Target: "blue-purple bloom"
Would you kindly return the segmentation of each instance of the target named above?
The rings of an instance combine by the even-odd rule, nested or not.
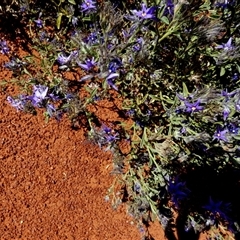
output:
[[[119,77],[119,73],[117,73],[117,71],[122,65],[122,61],[120,60],[122,59],[116,58],[114,59],[110,62],[108,67],[109,73],[109,74],[106,79],[109,86],[110,86],[117,91],[118,91],[118,87],[114,84],[113,80],[118,77]]]
[[[169,15],[173,16],[174,12],[174,4],[172,0],[166,0],[166,4],[164,12],[164,15]]]
[[[71,55],[67,56],[64,54],[62,53],[58,55],[57,61],[58,61],[60,65],[66,65],[71,59]]]
[[[223,118],[225,122],[228,117],[231,111],[229,107],[225,105],[223,111]]]
[[[225,1],[218,2],[216,3],[216,7],[220,7],[224,9],[228,8],[230,5],[234,5],[234,2],[236,1],[231,1],[229,4],[229,0],[223,0]]]
[[[200,106],[200,100],[195,101],[197,102],[192,103],[185,101],[184,102],[184,103],[186,107],[185,111],[189,113],[191,113],[203,110],[204,109],[203,106]]]
[[[26,11],[27,9],[28,11],[28,5],[27,4],[24,4],[20,5],[20,12],[22,12],[22,13]]]
[[[239,128],[239,126],[237,124],[233,123],[229,123],[227,127],[227,129],[228,129],[230,133],[234,134],[238,134]]]
[[[139,193],[140,193],[142,188],[141,189],[141,184],[139,182],[135,182],[133,188],[134,192]]]
[[[27,98],[32,102],[33,106],[40,107],[40,106],[45,98],[46,98],[48,90],[48,87],[43,85],[34,85],[33,88],[33,94]]]
[[[114,142],[115,141],[119,139],[119,137],[118,133],[114,133],[116,134],[112,134],[108,135],[105,137],[108,143]]]
[[[136,29],[136,27],[137,26],[133,25],[129,28],[131,29],[128,29],[128,31],[124,29],[122,31],[122,35],[124,39],[124,42],[126,42],[128,38],[132,36],[132,35]]]
[[[90,33],[85,39],[83,39],[85,43],[92,45],[94,44],[98,44],[99,42],[99,37],[100,37],[98,32],[94,32]]]
[[[238,99],[235,104],[235,107],[236,111],[240,111],[240,99]]]
[[[229,98],[227,98],[235,95],[235,94],[239,92],[239,90],[235,90],[229,93],[227,89],[226,90],[222,90],[221,92],[221,96],[222,96],[226,97],[227,101]]]
[[[186,183],[181,181],[180,181],[178,177],[176,177],[174,181],[171,181],[169,182],[168,191],[171,196],[171,199],[175,206],[178,208],[179,204],[180,201],[185,199],[188,195],[190,192],[190,190],[186,187]]]
[[[232,80],[235,81],[239,80],[239,74],[238,73],[234,73],[232,77]]]
[[[220,217],[226,220],[228,220],[228,218],[225,212],[228,212],[229,210],[230,205],[229,203],[225,204],[222,201],[214,202],[210,196],[209,203],[207,205],[203,206],[203,208],[210,212],[210,213],[214,215],[215,218],[216,216],[220,215]]]
[[[230,37],[228,41],[226,41],[228,42],[224,44],[224,43],[220,45],[218,45],[214,48],[219,49],[223,49],[224,51],[228,51],[233,49],[234,47],[232,45],[232,37]]]
[[[4,39],[3,41],[0,41],[0,52],[3,54],[8,54],[10,50],[8,46],[7,47],[7,43]]]
[[[213,140],[217,140],[221,141],[220,140],[225,142],[229,142],[228,141],[226,134],[229,132],[228,129],[220,129],[222,128],[218,126],[216,131],[213,136]]]
[[[87,71],[89,71],[93,69],[97,64],[97,63],[94,59],[94,58],[90,59],[87,59],[85,62],[85,64],[77,62],[78,66],[82,68]]]
[[[81,3],[80,7],[82,11],[83,12],[90,13],[88,12],[96,11],[96,2],[92,0],[84,0],[82,4]]]
[[[104,135],[104,137],[108,144],[109,143],[113,142],[119,139],[119,134],[115,132],[113,132],[115,131],[105,125],[103,125],[102,128]]]
[[[40,28],[44,27],[43,26],[43,21],[40,19],[35,20],[33,21],[35,22],[37,27]]]
[[[75,50],[76,51],[71,52],[69,56],[67,56],[63,53],[60,53],[57,58],[57,62],[58,61],[60,65],[67,65],[72,59],[73,58],[77,56],[78,54],[79,53]]]
[[[56,111],[56,109],[54,105],[52,104],[47,104],[46,109],[47,113],[50,117],[54,117],[53,116]]]
[[[49,99],[53,101],[57,101],[61,99],[58,95],[53,92],[49,94],[48,95]]]
[[[47,33],[45,31],[41,31],[43,32],[40,32],[39,37],[40,41],[49,41],[49,37]]]
[[[72,18],[72,24],[75,28],[76,27],[78,22],[78,18],[74,16]]]
[[[137,39],[137,43],[133,45],[133,51],[135,52],[139,52],[141,49],[144,43],[144,41],[142,37],[140,37]]]
[[[15,99],[10,96],[7,97],[7,100],[12,107],[16,108],[17,111],[24,110],[24,108],[27,102],[27,96],[25,95],[19,95],[17,99],[16,97]]]
[[[109,64],[108,69],[110,73],[116,73],[117,70],[122,66],[122,62],[121,59],[117,58],[114,58]]]
[[[135,110],[133,109],[131,109],[127,111],[126,114],[128,117],[133,117],[135,113]]]
[[[106,126],[107,125],[102,125],[102,131],[103,129],[104,133],[109,134],[112,132],[112,129]]]
[[[10,62],[5,63],[4,66],[5,67],[13,71],[15,71],[19,69],[25,65],[27,64],[27,63],[20,60],[16,58],[12,58]]]
[[[113,81],[116,76],[117,78],[118,74],[116,73],[112,74],[111,73],[107,79],[107,82],[109,86],[113,88],[114,90],[118,91],[118,87],[115,85]],[[112,75],[116,75],[114,77],[110,78],[108,78]]]
[[[133,14],[141,19],[154,19],[155,17],[155,13],[156,7],[152,7],[148,8],[147,7],[144,3],[140,4],[142,5],[142,9],[138,11],[136,10],[131,10],[131,11]]]

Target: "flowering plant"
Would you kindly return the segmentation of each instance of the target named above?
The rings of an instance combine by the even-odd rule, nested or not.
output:
[[[42,73],[36,75],[31,67],[32,63],[29,59],[12,60],[4,65],[15,72],[19,78],[28,75],[29,79],[21,82],[25,93],[15,98],[9,96],[7,101],[18,110],[26,110],[38,108],[46,109],[47,116],[59,119],[62,114],[68,114],[76,127],[79,115],[86,117],[89,125],[89,138],[102,147],[113,152],[114,171],[122,189],[122,195],[115,195],[114,184],[109,190],[114,207],[125,200],[128,206],[128,211],[136,220],[140,227],[155,218],[159,220],[167,233],[175,227],[181,228],[185,235],[189,233],[223,228],[227,228],[235,234],[239,229],[238,207],[232,204],[233,211],[229,211],[229,204],[224,202],[236,202],[231,197],[233,192],[228,192],[229,200],[222,191],[212,191],[219,188],[215,180],[227,175],[225,182],[233,183],[239,170],[240,156],[240,112],[239,66],[240,42],[239,26],[240,14],[240,5],[235,1],[187,1],[157,0],[139,2],[119,1],[100,2],[84,0],[79,3],[71,0],[59,2],[51,7],[58,10],[57,16],[47,18],[47,8],[42,8],[40,13],[31,4],[35,1],[30,1],[25,14],[30,14],[30,32],[34,45],[40,53]],[[88,107],[104,99],[111,101],[116,96],[121,98],[123,102],[121,113],[124,119],[131,121],[131,126],[126,126],[125,121],[116,123],[101,122]],[[71,81],[63,78],[65,71],[82,71],[81,77]],[[47,20],[52,24],[56,22],[55,35],[44,31]],[[1,54],[11,55],[11,51],[4,39],[0,44]],[[120,145],[123,140],[131,146],[129,153],[122,153]],[[178,211],[179,218],[184,222],[180,227],[177,222],[173,225],[173,212]],[[201,176],[202,186],[192,173],[198,176],[205,175],[205,180]],[[224,237],[219,229],[217,236]],[[212,185],[210,191],[205,185]],[[225,198],[217,202],[213,199]]]

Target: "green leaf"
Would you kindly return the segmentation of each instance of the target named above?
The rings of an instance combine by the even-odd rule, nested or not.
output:
[[[194,35],[191,37],[191,41],[194,42],[197,40],[198,40],[198,36]]]
[[[62,13],[58,13],[58,16],[56,22],[57,29],[60,29],[61,21],[63,13],[62,15]]]
[[[141,148],[145,146],[143,145],[146,145],[148,141],[147,133],[146,132],[147,128],[144,128],[142,139],[140,145]]]
[[[220,76],[223,76],[225,73],[226,72],[224,67],[221,67],[220,74]]]
[[[74,5],[76,5],[76,4],[75,0],[68,0],[68,2]]]
[[[59,0],[59,2],[58,6],[59,6],[66,1],[64,0]]]
[[[233,138],[237,140],[240,140],[240,135],[234,135]]]
[[[236,64],[238,72],[240,73],[240,66],[237,64]]]
[[[164,15],[161,19],[162,22],[168,25],[169,25],[169,19],[165,16]]]
[[[85,16],[87,17],[83,17],[82,20],[84,22],[92,20],[91,19],[91,17],[89,16]]]
[[[161,91],[160,93],[160,98],[161,100],[166,102],[172,105],[173,105],[175,101],[171,99],[167,96],[164,96],[164,98]],[[163,102],[162,103],[163,105]]]
[[[183,93],[184,97],[185,97],[189,96],[189,92],[187,87],[185,83],[184,82],[182,83],[183,87]]]
[[[23,72],[30,76],[32,76],[29,71],[25,68],[24,67]]]

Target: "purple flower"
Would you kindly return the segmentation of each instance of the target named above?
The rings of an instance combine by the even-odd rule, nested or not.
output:
[[[118,87],[113,83],[113,80],[118,77],[119,77],[119,73],[115,72],[122,66],[122,62],[121,59],[117,58],[114,59],[110,62],[108,67],[109,73],[109,74],[106,79],[109,86],[116,90],[117,91],[118,91]]]
[[[57,101],[61,99],[58,95],[52,92],[53,93],[48,94],[49,99],[51,99],[53,101]]]
[[[97,63],[94,59],[93,57],[92,59],[88,59],[84,62],[86,63],[84,64],[77,62],[78,66],[82,68],[87,71],[89,71],[97,65]]]
[[[78,18],[73,16],[72,19],[72,24],[75,28],[76,27],[78,22]]]
[[[238,73],[234,73],[232,77],[232,79],[233,81],[237,81],[239,78],[239,74]]]
[[[238,134],[239,128],[239,126],[234,123],[229,123],[227,127],[230,133],[234,134]]]
[[[200,104],[200,100],[198,100],[194,103],[190,103],[186,101],[184,101],[186,107],[185,111],[189,113],[191,113],[203,110],[203,106],[198,105]]]
[[[228,106],[224,106],[223,113],[223,117],[224,121],[227,119],[230,113],[231,112],[229,107]]]
[[[131,109],[127,111],[126,114],[127,116],[132,117],[134,116],[135,112],[135,110],[133,109]]]
[[[186,187],[186,183],[185,182],[181,182],[177,176],[175,179],[175,180],[169,182],[168,191],[171,196],[171,199],[172,201],[178,209],[179,203],[179,201],[183,200],[187,197],[190,192],[190,190]]]
[[[105,137],[108,143],[114,142],[115,141],[119,139],[118,133],[113,134],[109,135],[108,135]]]
[[[213,136],[213,140],[219,140],[219,141],[221,140],[225,142],[228,142],[227,136],[226,135],[229,131],[227,129],[223,130],[219,127],[217,127],[217,129]]]
[[[141,184],[139,182],[135,182],[134,187],[133,185],[134,192],[139,193],[141,192]]]
[[[157,7],[153,7],[147,8],[147,7],[144,3],[140,4],[142,5],[142,9],[139,11],[135,10],[131,10],[132,13],[136,16],[142,19],[151,19],[155,18],[155,13],[154,15],[156,8]]]
[[[236,111],[240,111],[240,99],[238,99],[235,105],[235,107]]]
[[[56,107],[55,109],[54,105],[51,104],[47,104],[46,109],[47,113],[51,118],[53,116],[56,111]]]
[[[178,93],[176,93],[176,97],[177,96],[179,100],[184,101],[188,99],[189,98],[185,97],[182,95]]]
[[[74,97],[74,95],[70,93],[67,93],[65,96],[65,100],[69,101],[73,99]]]
[[[102,128],[104,135],[104,137],[107,143],[110,143],[115,141],[119,139],[119,134],[114,132],[115,131],[110,128],[104,125],[103,124]]]
[[[137,43],[133,45],[133,51],[135,52],[139,52],[141,49],[144,43],[144,41],[142,37],[140,37],[137,39]]]
[[[182,127],[180,130],[180,132],[181,134],[185,134],[187,131],[186,127]]]
[[[42,28],[43,26],[43,21],[40,19],[35,20],[33,21],[35,22],[37,27]]]
[[[76,51],[71,52],[69,56],[67,56],[63,53],[59,54],[57,60],[58,61],[60,65],[67,65],[72,59],[73,58],[77,56],[78,54],[79,53],[75,50]]]
[[[223,219],[227,220],[228,218],[225,213],[225,212],[229,211],[230,204],[229,203],[225,204],[222,201],[214,202],[210,196],[209,203],[206,205],[202,207],[205,209],[215,216],[220,215]]]
[[[8,46],[7,47],[7,42],[3,40],[4,41],[0,41],[0,51],[2,54],[6,54],[9,53],[10,50]]]
[[[226,98],[227,101],[229,98],[227,98],[235,95],[235,94],[239,92],[239,90],[235,90],[229,93],[227,89],[224,91],[223,89],[221,92],[221,96],[227,97]]]
[[[113,59],[109,64],[108,69],[110,73],[116,73],[117,70],[122,66],[122,62],[121,59],[117,58]]]
[[[22,13],[26,11],[27,9],[28,11],[28,5],[26,4],[24,4],[20,6],[20,12],[22,12]]]
[[[235,1],[231,1],[231,3],[229,3],[229,0],[224,0],[224,2],[218,2],[216,3],[216,7],[220,7],[224,9],[228,8],[230,5],[234,5]]]
[[[17,111],[22,110],[24,110],[25,105],[27,102],[27,97],[24,95],[19,95],[17,99],[16,97],[15,99],[10,96],[7,97],[7,100],[11,106],[17,109]]]
[[[84,40],[84,42],[91,45],[96,44],[100,43],[99,42],[99,34],[97,32],[93,32],[89,34],[88,37],[87,36]]]
[[[49,41],[49,37],[47,33],[45,31],[41,31],[43,32],[40,32],[39,37],[40,41]]]
[[[5,63],[4,66],[5,67],[13,71],[15,71],[19,69],[26,64],[25,62],[21,62],[19,59],[13,58],[12,58],[10,62]]]
[[[58,55],[57,61],[58,61],[60,65],[66,65],[71,59],[71,55],[67,56],[64,54],[62,53]]]
[[[118,87],[114,84],[113,80],[115,80],[113,78],[109,79],[107,77],[107,82],[109,86],[113,88],[114,90],[118,91]],[[115,74],[117,74],[116,72]],[[110,76],[111,76],[111,75],[110,74]]]
[[[84,12],[88,13],[94,11],[96,11],[96,2],[91,0],[84,0],[82,4],[80,5],[82,12]]]
[[[226,44],[218,45],[214,48],[219,49],[223,49],[224,51],[228,51],[233,49],[232,42],[232,38],[231,36]]]
[[[124,37],[124,42],[126,42],[128,38],[132,36],[132,35],[136,29],[136,26],[132,25],[134,26],[131,26],[129,30],[127,31],[123,29],[122,31],[123,39]]]
[[[184,95],[177,93],[176,94],[176,95],[180,101],[185,102],[187,100],[192,100],[195,94],[195,93],[188,94],[188,95],[186,98]]]
[[[103,124],[102,129],[104,132],[104,133],[109,134],[112,132],[112,129],[110,128],[105,125],[104,126]]]
[[[47,96],[48,88],[47,86],[39,85],[35,85],[37,86],[33,86],[33,94],[27,98],[32,102],[33,106],[35,106],[39,107],[42,102],[46,97]]]
[[[164,11],[164,15],[169,15],[173,16],[174,12],[174,2],[173,4],[172,0],[166,0],[166,6]]]

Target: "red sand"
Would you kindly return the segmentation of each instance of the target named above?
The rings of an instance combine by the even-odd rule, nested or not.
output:
[[[66,116],[59,123],[53,119],[46,123],[41,112],[36,116],[16,111],[6,100],[7,95],[16,95],[15,88],[11,85],[0,92],[0,125],[0,142],[1,146],[0,157],[0,222],[0,239],[27,239],[45,239],[114,240],[136,240],[141,239],[141,234],[132,220],[127,214],[125,206],[121,206],[117,211],[113,210],[110,202],[105,202],[104,198],[114,178],[110,173],[112,164],[111,154],[101,150],[87,141],[84,136],[85,129],[71,130],[69,121]],[[112,111],[111,103],[107,103],[95,110],[99,117],[105,119],[108,115],[108,120],[113,121],[118,119],[118,115]],[[12,73],[1,66],[3,63],[10,60],[5,56],[0,54],[0,80],[12,78]],[[163,231],[155,226],[152,230],[155,240],[164,239]]]

